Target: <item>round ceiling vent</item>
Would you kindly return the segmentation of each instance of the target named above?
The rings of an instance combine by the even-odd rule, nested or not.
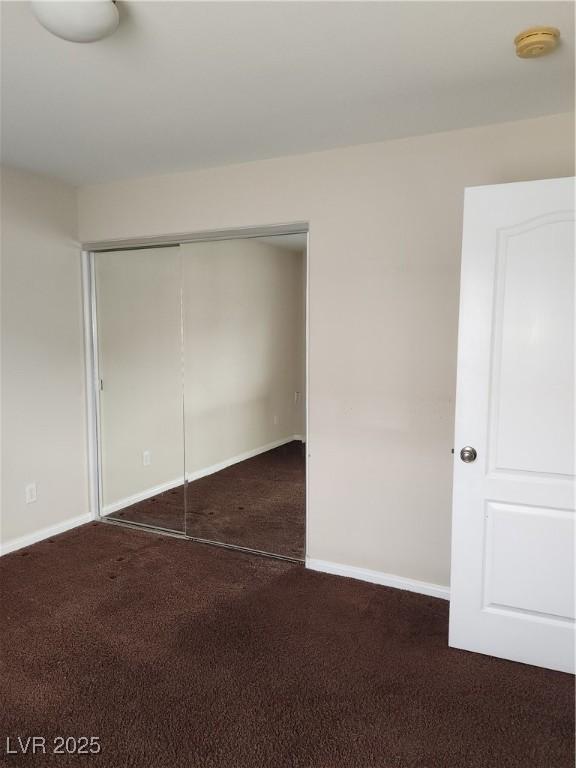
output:
[[[559,30],[553,27],[532,27],[525,30],[516,36],[514,41],[516,48],[516,53],[518,57],[525,58],[533,58],[542,56],[550,53],[556,48],[560,34]]]

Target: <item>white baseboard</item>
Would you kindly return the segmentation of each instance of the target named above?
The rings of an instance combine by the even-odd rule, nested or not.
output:
[[[294,441],[303,441],[302,435],[292,435],[250,450],[212,465],[187,474],[188,483],[203,477],[220,471],[228,467],[259,455],[273,449]]]
[[[0,546],[0,555],[4,555],[22,548],[29,546],[47,538],[57,535],[73,528],[89,522],[93,520],[92,514],[87,513],[80,516],[66,520],[53,526],[47,527],[21,537],[4,542]]]
[[[183,478],[181,477],[174,480],[151,487],[133,495],[116,501],[104,506],[102,510],[102,515],[104,516],[120,510],[172,489],[183,485]]]
[[[222,470],[228,467],[288,443],[295,440],[303,442],[303,435],[292,435],[237,455],[222,461],[187,474],[186,479],[191,482]],[[103,507],[102,513],[104,516],[115,512],[182,485],[183,477],[152,487],[131,496],[123,498]]]
[[[382,572],[321,560],[306,558],[306,568],[335,575],[352,578],[377,584],[418,593],[447,600],[450,600],[450,587],[420,581]]]

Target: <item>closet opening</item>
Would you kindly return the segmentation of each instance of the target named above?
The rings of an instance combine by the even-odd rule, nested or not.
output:
[[[92,246],[86,254],[90,354],[92,418],[92,475],[95,515],[102,521],[177,535],[201,542],[302,562],[306,555],[307,372],[307,228],[289,228],[192,237],[176,242]]]

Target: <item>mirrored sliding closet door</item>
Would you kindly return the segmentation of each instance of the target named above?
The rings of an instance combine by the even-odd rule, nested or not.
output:
[[[306,390],[305,335],[306,236],[301,234],[191,243],[181,246],[183,302],[185,442],[186,469],[186,532],[189,537],[301,560],[305,553],[305,394]]]
[[[99,443],[101,516],[109,519],[183,533],[185,528],[182,333],[181,310],[181,252],[177,246],[94,253],[94,262],[99,390]]]

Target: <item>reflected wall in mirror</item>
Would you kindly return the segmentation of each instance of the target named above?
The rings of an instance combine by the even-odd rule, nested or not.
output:
[[[116,520],[184,532],[184,450],[181,297],[181,254],[178,247],[95,253],[93,258],[97,315],[98,365],[101,384],[99,395],[101,515]]]
[[[305,234],[193,243],[181,246],[183,283],[185,447],[187,488],[186,495],[186,532],[188,536],[303,560],[305,555],[306,329],[306,238]]]

